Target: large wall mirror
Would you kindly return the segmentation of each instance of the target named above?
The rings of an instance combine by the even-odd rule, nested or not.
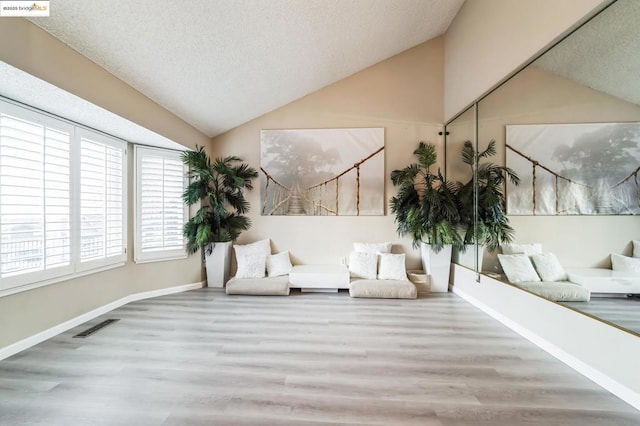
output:
[[[640,292],[640,259],[633,260],[633,256],[640,256],[640,244],[634,253],[632,240],[640,240],[640,89],[640,2],[636,0],[618,0],[485,97],[477,103],[477,148],[483,151],[493,139],[498,150],[492,161],[517,171],[520,185],[506,185],[508,219],[515,232],[516,252],[540,250],[544,256],[537,256],[546,276],[557,280],[534,284],[509,282],[498,253],[485,250],[478,272],[499,277],[505,282],[600,319],[640,336],[640,297],[628,295]],[[448,124],[447,165],[454,178],[460,140],[456,134],[467,119],[466,112]],[[587,286],[595,282],[612,284],[591,292],[590,301],[577,301],[583,296],[571,294],[571,287],[560,290],[562,271],[558,271],[558,264],[569,273],[568,282],[580,281]],[[620,288],[620,284],[629,285],[629,293]],[[606,288],[616,289],[616,293],[605,292]],[[521,258],[504,259],[518,263]],[[614,272],[609,274],[614,256]],[[593,268],[605,270],[601,276]],[[474,139],[463,134],[462,139]]]

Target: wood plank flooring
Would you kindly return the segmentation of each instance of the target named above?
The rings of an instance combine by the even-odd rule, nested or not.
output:
[[[640,296],[632,297],[592,297],[589,302],[560,302],[562,304],[604,320],[614,324],[627,330],[640,335]]]
[[[640,413],[450,292],[414,300],[351,299],[347,294],[293,293],[288,297],[227,296],[219,290],[202,289],[130,304],[0,362],[0,425],[144,425],[183,426],[198,425],[481,425],[640,425]],[[86,339],[73,339],[73,335],[109,317],[122,319]]]

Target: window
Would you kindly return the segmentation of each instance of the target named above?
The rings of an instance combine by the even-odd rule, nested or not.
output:
[[[136,199],[135,210],[135,261],[139,262],[180,258],[186,257],[182,228],[188,217],[188,210],[181,197],[187,182],[187,168],[181,161],[180,152],[137,146],[135,150]]]
[[[79,132],[80,148],[80,177],[79,181],[80,227],[79,255],[80,269],[92,268],[126,260],[125,243],[126,235],[125,231],[126,215],[124,194],[126,190],[125,181],[125,148],[120,142],[80,128]]]
[[[125,262],[126,252],[126,143],[80,128],[70,123],[0,100],[0,290],[57,279],[73,277],[74,273]]]

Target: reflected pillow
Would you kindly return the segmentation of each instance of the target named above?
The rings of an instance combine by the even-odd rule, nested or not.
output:
[[[351,252],[349,259],[349,271],[352,278],[376,279],[377,267],[377,254],[365,252]]]
[[[237,267],[237,271],[235,277],[239,279],[246,278],[261,278],[265,277],[266,259],[266,255],[259,253],[242,253],[236,253]]]
[[[274,277],[286,275],[291,271],[292,267],[288,250],[274,255],[269,255],[266,259],[266,263],[267,275],[270,277]]]
[[[568,279],[567,274],[557,258],[553,253],[543,253],[539,254],[530,255],[531,262],[532,261],[536,271],[542,281],[552,282],[557,281],[565,281]]]
[[[359,252],[376,253],[391,253],[392,243],[390,242],[376,243],[372,243],[354,242],[354,251]]]
[[[521,253],[525,254],[529,256],[542,253],[542,247],[540,243],[533,243],[529,244],[504,244],[500,246],[501,248],[502,254],[508,255]]]
[[[507,278],[510,283],[535,282],[539,282],[540,278],[536,272],[528,256],[525,254],[519,253],[521,254],[498,254],[498,259]]]
[[[380,262],[378,274],[378,279],[383,280],[387,279],[390,280],[407,280],[407,275],[405,265],[405,254],[398,254],[382,253],[380,256]]]
[[[640,258],[640,240],[634,240],[632,241],[633,245],[633,252],[632,256],[635,258]]]
[[[640,274],[640,258],[630,257],[612,253],[611,256],[612,269],[618,271],[632,272]]]

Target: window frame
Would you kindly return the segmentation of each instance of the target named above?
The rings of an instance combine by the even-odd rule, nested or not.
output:
[[[134,231],[134,242],[133,240],[134,252],[133,254],[135,263],[144,263],[184,259],[188,257],[186,250],[186,242],[183,236],[183,243],[181,249],[166,249],[149,252],[143,252],[142,249],[142,185],[142,161],[145,156],[151,155],[174,159],[179,158],[181,152],[173,150],[142,145],[134,145],[134,164],[133,169],[135,194],[134,199],[133,206],[134,217],[133,221]],[[189,210],[187,205],[182,203],[183,220],[182,221],[183,226],[189,218]],[[183,190],[188,184],[188,169],[183,163]]]
[[[20,119],[69,133],[70,144],[69,149],[69,197],[70,258],[69,265],[13,275],[5,277],[0,277],[0,297],[40,287],[123,266],[127,263],[129,230],[128,225],[128,176],[129,172],[128,161],[128,142],[112,136],[22,104],[0,97],[0,112],[13,116]],[[80,164],[81,142],[82,135],[89,135],[89,138],[122,150],[122,195],[121,199],[122,207],[122,253],[94,261],[80,262],[80,253],[81,233],[80,223],[81,219],[80,202]],[[0,213],[2,208],[0,203]]]
[[[72,246],[74,240],[72,221],[73,201],[73,162],[72,153],[75,127],[65,122],[7,102],[0,99],[0,104],[1,112],[15,117],[21,120],[28,121],[43,126],[68,132],[70,141],[69,145],[70,153],[69,165],[70,179],[69,189],[70,203],[70,237]],[[0,291],[10,288],[18,287],[40,281],[56,279],[74,273],[73,253],[71,254],[69,264],[64,266],[19,274],[1,278]],[[2,205],[0,202],[0,214],[2,211]],[[73,246],[70,250],[73,252]]]
[[[74,152],[75,166],[71,168],[76,172],[76,176],[72,174],[72,179],[73,186],[72,195],[76,197],[76,212],[75,221],[77,236],[72,241],[73,246],[72,251],[75,255],[75,272],[79,272],[106,267],[111,265],[120,263],[124,264],[127,260],[128,218],[128,144],[124,142],[92,130],[81,128],[76,129],[77,137],[73,140],[78,146]],[[81,230],[81,202],[80,197],[81,173],[81,166],[80,161],[82,142],[83,137],[95,142],[103,144],[112,148],[122,150],[122,197],[121,201],[122,205],[122,211],[121,215],[122,225],[122,238],[123,248],[122,253],[114,256],[106,256],[99,259],[84,261],[80,260]]]

